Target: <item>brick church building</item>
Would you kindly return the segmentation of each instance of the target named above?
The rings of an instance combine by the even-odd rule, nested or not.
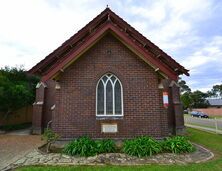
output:
[[[182,74],[189,75],[187,70],[149,40],[137,31],[125,21],[108,8],[107,8],[79,31],[32,68],[29,73],[40,76],[41,80],[36,87],[36,100],[33,106],[33,133],[38,134],[42,133],[44,128],[49,126],[64,139],[70,139],[85,135],[95,138],[114,138],[119,139],[145,135],[161,138],[166,136],[178,134],[184,131],[184,123],[182,111],[182,107],[179,96],[178,76]]]

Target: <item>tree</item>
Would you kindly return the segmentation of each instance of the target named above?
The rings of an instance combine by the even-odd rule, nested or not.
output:
[[[0,111],[4,113],[6,119],[7,116],[15,111],[20,108],[33,103],[35,98],[35,87],[36,85],[39,80],[38,78],[27,74],[23,68],[17,68],[13,67],[13,68],[6,67],[1,69],[0,70]]]
[[[209,106],[209,102],[205,99],[209,96],[208,95],[207,93],[204,93],[198,90],[195,91],[190,94],[190,96],[192,100],[192,102],[191,107],[194,108],[205,108]]]
[[[222,84],[220,85],[214,85],[212,89],[209,91],[208,92],[209,97],[218,97],[222,98]]]
[[[180,87],[180,92],[183,93],[187,92],[191,92],[191,91],[190,87],[185,83],[187,82],[183,80],[179,77],[178,83]]]
[[[206,98],[209,96],[209,93],[204,93],[198,90],[193,92],[192,92],[190,88],[186,83],[185,81],[180,78],[179,79],[178,84],[180,85],[181,89],[181,95],[180,97],[183,104],[183,108],[185,109],[198,108],[204,108],[210,105]]]
[[[191,92],[186,92],[180,95],[182,96],[180,97],[183,105],[184,110],[185,109],[190,109],[191,107],[191,103],[192,105],[193,101],[191,97]]]
[[[202,91],[196,90],[198,91],[190,92],[185,92],[185,93],[181,95],[181,100],[183,104],[183,106],[185,109],[190,108],[188,109],[195,108],[205,108],[209,106],[209,103],[206,98],[208,97],[208,94],[206,93],[200,92]]]
[[[183,108],[186,109],[191,108],[192,100],[190,94],[191,94],[191,90],[189,86],[187,85],[186,81],[183,80],[179,77],[178,83],[180,87],[180,91],[181,95],[180,97],[183,105]]]

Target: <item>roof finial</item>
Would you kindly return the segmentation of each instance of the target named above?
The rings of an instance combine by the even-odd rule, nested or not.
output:
[[[108,14],[108,16],[107,20],[110,21],[111,21],[110,16],[110,14]]]
[[[109,8],[108,4],[107,3],[106,8]]]

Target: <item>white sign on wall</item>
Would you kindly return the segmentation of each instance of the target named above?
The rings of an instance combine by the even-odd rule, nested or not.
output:
[[[117,128],[117,124],[102,124],[101,126],[102,132],[107,133],[116,133],[118,129]]]
[[[167,108],[169,106],[168,93],[169,92],[163,92],[163,103],[165,108]]]

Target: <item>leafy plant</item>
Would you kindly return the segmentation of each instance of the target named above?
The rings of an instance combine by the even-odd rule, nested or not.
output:
[[[96,147],[97,153],[108,153],[115,152],[116,150],[115,146],[115,142],[113,140],[109,139],[106,139],[102,140],[97,140],[96,143]]]
[[[83,136],[85,137],[81,137],[77,139],[72,140],[72,141],[65,146],[63,151],[64,153],[72,156],[77,155],[84,156],[88,157],[86,156],[93,156],[97,154],[96,146],[97,146],[95,141],[89,138],[89,137]]]
[[[42,139],[46,140],[47,142],[47,150],[46,148],[47,154],[50,150],[50,147],[52,143],[59,139],[60,136],[56,133],[53,132],[52,129],[47,128],[46,130],[45,128],[43,135],[42,134]]]
[[[116,150],[114,141],[109,139],[99,140],[97,140],[95,141],[86,136],[73,140],[64,147],[63,152],[66,154],[74,156],[74,155],[87,156],[85,157],[92,156],[102,153],[106,153],[115,152]]]
[[[126,140],[123,145],[123,152],[130,155],[139,157],[150,156],[154,154],[156,154],[162,151],[162,149],[160,143],[155,140],[154,139],[147,136],[142,136],[131,140]]]
[[[162,142],[162,146],[163,150],[167,152],[178,153],[193,152],[195,149],[191,143],[184,137],[180,136],[174,136],[176,137],[171,137],[166,139]]]

